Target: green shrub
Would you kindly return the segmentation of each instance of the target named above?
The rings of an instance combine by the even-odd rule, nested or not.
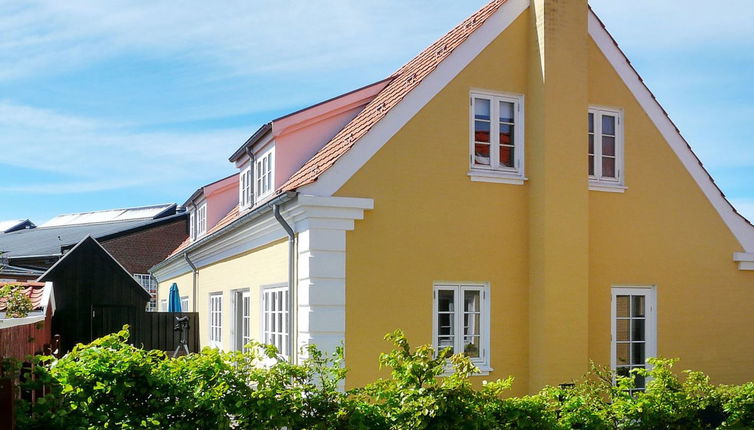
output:
[[[29,296],[25,294],[25,289],[23,286],[10,284],[0,287],[0,298],[6,298],[6,307],[5,314],[7,318],[25,318],[33,309],[33,304]]]
[[[162,352],[141,350],[127,344],[127,330],[79,346],[59,360],[41,356],[32,370],[37,378],[27,378],[24,389],[51,388],[49,394],[32,405],[22,401],[18,408],[19,429],[138,428],[205,429],[403,429],[595,429],[754,429],[754,382],[738,386],[714,386],[703,373],[687,371],[680,376],[672,371],[674,360],[650,359],[651,370],[633,370],[635,375],[647,378],[646,391],[629,393],[634,386],[633,377],[617,377],[610,371],[596,366],[572,387],[547,387],[533,396],[503,398],[513,382],[512,378],[484,383],[481,389],[475,389],[468,378],[479,370],[463,355],[451,356],[449,350],[437,352],[429,345],[412,349],[400,330],[385,336],[394,345],[391,352],[380,355],[380,365],[391,370],[390,377],[347,392],[340,390],[346,371],[342,366],[342,349],[329,357],[311,346],[300,364],[288,364],[273,347],[251,343],[244,352],[224,352],[207,348],[198,353],[170,360]]]

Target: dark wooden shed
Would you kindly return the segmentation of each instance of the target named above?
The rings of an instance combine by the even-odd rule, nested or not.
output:
[[[117,324],[130,323],[128,315],[142,315],[151,296],[114,257],[110,255],[93,237],[87,236],[68,252],[40,277],[38,281],[52,281],[56,300],[56,311],[52,321],[52,331],[62,335],[61,344],[62,353],[69,351],[78,343],[87,343],[107,333],[102,333],[101,327],[113,324],[103,324],[102,318],[116,316],[120,321],[111,321]]]

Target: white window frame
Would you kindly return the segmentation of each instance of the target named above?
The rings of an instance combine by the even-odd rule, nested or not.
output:
[[[223,292],[217,292],[215,293],[210,293],[208,302],[209,308],[208,316],[209,330],[208,343],[210,347],[221,349],[223,348],[222,339],[223,315]]]
[[[234,310],[233,317],[234,330],[233,328],[234,349],[238,351],[244,350],[242,348],[252,340],[251,331],[251,320],[252,308],[251,293],[249,289],[233,290],[233,306]]]
[[[248,165],[241,170],[239,178],[239,205],[241,209],[246,209],[252,206],[253,202],[253,189],[254,185],[252,169],[254,163],[249,161]]]
[[[196,238],[202,237],[206,233],[207,229],[207,206],[206,202],[198,206],[196,210],[196,225],[195,230],[196,234]]]
[[[147,312],[156,312],[158,308],[157,305],[157,281],[152,275],[147,273],[148,274],[133,274],[133,276],[138,283],[150,294],[150,300],[147,302],[146,309]]]
[[[501,183],[522,185],[526,179],[525,174],[525,149],[524,96],[519,94],[495,92],[484,90],[472,90],[469,99],[469,175],[472,181]],[[475,151],[475,127],[474,104],[476,99],[482,99],[489,100],[491,109],[490,122],[490,165],[476,164]],[[513,122],[514,128],[513,139],[514,153],[514,167],[499,166],[499,102],[514,103],[514,117]]]
[[[263,343],[275,345],[282,356],[289,357],[290,353],[288,348],[290,332],[288,316],[288,301],[290,298],[288,292],[288,285],[282,286],[270,286],[261,288],[260,313],[261,322],[260,326],[261,330],[260,337]],[[279,326],[281,321],[284,328],[281,330]],[[277,316],[282,317],[275,320],[272,319]],[[278,300],[282,295],[283,301]],[[272,295],[276,295],[275,299]]]
[[[439,337],[438,318],[439,311],[438,306],[438,292],[442,290],[449,290],[454,292],[454,304],[458,304],[463,302],[463,291],[480,291],[481,295],[480,324],[480,347],[481,345],[480,357],[471,359],[472,363],[476,365],[480,370],[480,374],[487,374],[492,370],[490,366],[490,292],[489,283],[467,282],[458,283],[454,282],[435,282],[433,290],[432,335],[432,342],[435,350],[439,352],[438,337]],[[464,346],[462,333],[456,331],[454,341],[453,354],[463,352]],[[463,319],[464,313],[456,307],[454,310],[454,325],[457,327],[463,327]]]
[[[160,312],[167,312],[168,306],[167,299],[161,299],[160,302],[159,306]]]
[[[190,305],[189,296],[183,296],[180,298],[181,306],[181,311],[184,312],[190,312],[189,305]],[[185,306],[184,304],[185,302]]]
[[[275,178],[274,173],[275,157],[274,144],[255,157],[254,166],[254,202],[256,203],[272,194],[275,188]]]
[[[618,367],[633,367],[629,357],[629,365],[618,365],[617,362],[617,296],[644,296],[645,304],[645,325],[644,342],[645,346],[644,355],[644,366],[648,369],[652,368],[646,362],[648,358],[657,357],[657,312],[656,289],[654,286],[613,286],[611,292],[611,369],[615,372]],[[631,338],[629,337],[629,356],[631,354]],[[629,336],[631,335],[631,324],[629,319]],[[629,299],[629,313],[630,311],[631,303]]]
[[[623,113],[622,109],[600,106],[590,106],[587,113],[594,115],[594,131],[587,134],[594,134],[594,171],[592,175],[588,175],[589,179],[589,189],[596,191],[619,192],[624,192],[626,188],[624,182],[624,138]],[[616,118],[615,133],[615,161],[616,177],[602,177],[602,116],[611,116]],[[587,163],[589,154],[587,149]]]

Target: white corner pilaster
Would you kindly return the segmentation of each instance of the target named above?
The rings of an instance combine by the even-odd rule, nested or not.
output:
[[[317,197],[305,195],[299,195],[296,202],[285,211],[298,235],[297,268],[297,349],[313,344],[326,353],[334,352],[337,347],[344,344],[346,326],[345,315],[346,293],[346,231],[353,230],[355,220],[363,218],[365,210],[373,209],[373,199],[331,197]]]

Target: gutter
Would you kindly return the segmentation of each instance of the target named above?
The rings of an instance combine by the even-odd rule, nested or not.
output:
[[[197,306],[197,282],[198,270],[197,268],[190,259],[187,252],[184,252],[183,255],[185,262],[191,267],[192,271],[192,311],[197,312],[196,308]]]
[[[188,253],[203,246],[215,239],[231,232],[249,223],[258,218],[268,210],[271,209],[271,205],[284,203],[296,197],[297,192],[290,191],[284,192],[276,196],[267,203],[256,208],[241,216],[226,226],[210,234],[204,236],[185,248],[182,252]],[[182,254],[176,254],[150,268],[148,272],[153,273],[167,266],[182,257]]]
[[[298,305],[298,301],[296,275],[296,235],[291,227],[280,213],[280,203],[272,204],[273,213],[275,218],[287,233],[289,246],[288,291],[289,296],[288,305],[288,326],[289,330],[288,343],[288,348],[290,363],[296,363],[297,357],[297,352],[295,347],[297,344],[297,326],[298,320],[296,310]]]

